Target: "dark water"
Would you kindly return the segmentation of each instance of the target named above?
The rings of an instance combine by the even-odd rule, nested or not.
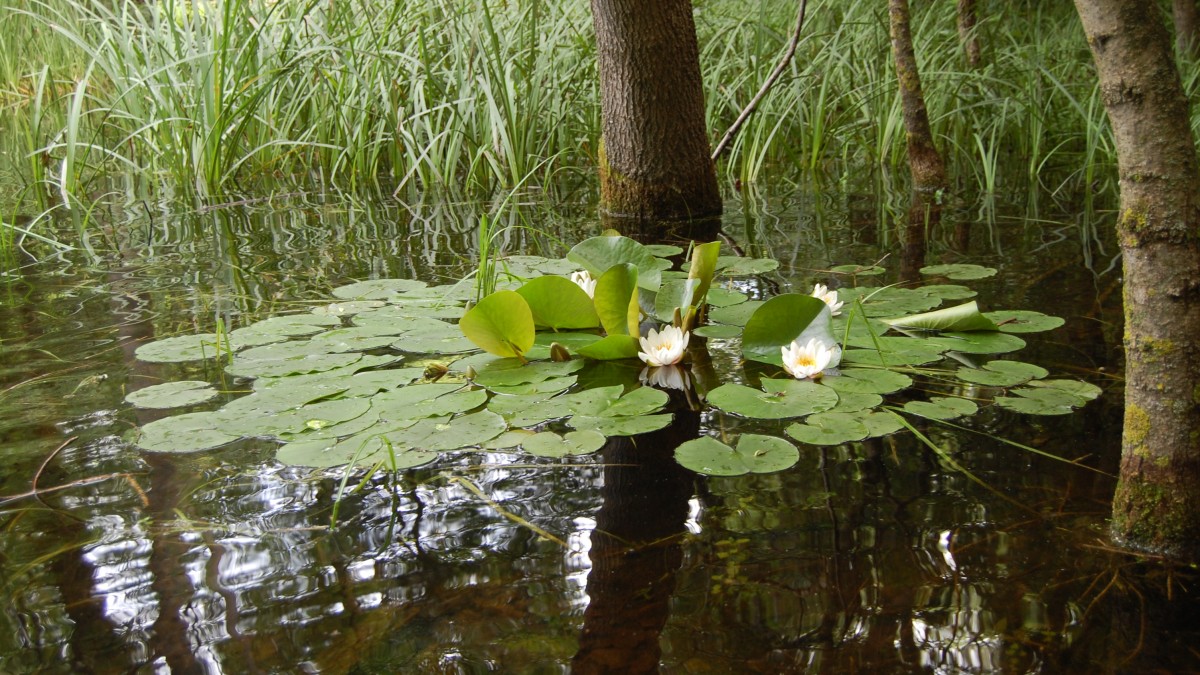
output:
[[[800,464],[783,473],[737,478],[701,478],[675,465],[670,453],[680,441],[737,424],[729,418],[678,408],[675,425],[649,436],[615,440],[594,456],[559,462],[498,453],[457,453],[425,469],[372,477],[340,503],[336,530],[329,525],[342,473],[281,467],[270,443],[256,440],[189,456],[138,452],[122,435],[157,416],[121,403],[126,392],[182,376],[220,381],[219,372],[138,363],[131,354],[141,341],[212,328],[219,317],[230,327],[327,298],[330,288],[355,279],[401,275],[446,282],[470,270],[474,223],[488,205],[438,203],[400,206],[300,198],[185,217],[110,212],[93,236],[98,259],[74,253],[25,268],[23,277],[0,288],[0,446],[5,466],[0,483],[0,673],[172,673],[749,672],[1175,672],[1200,670],[1196,571],[1114,551],[1106,539],[1107,500],[1120,447],[1119,266],[1113,267],[1112,214],[1089,203],[1058,204],[1046,195],[948,205],[921,247],[905,196],[881,197],[869,187],[858,192],[756,196],[730,202],[724,230],[750,253],[773,255],[785,264],[762,290],[827,280],[817,270],[840,263],[884,261],[893,282],[918,252],[927,264],[966,261],[999,267],[999,276],[973,283],[986,307],[1034,308],[1067,318],[1066,327],[1032,337],[1022,358],[1105,387],[1102,398],[1070,417],[1027,417],[987,409],[958,430],[932,425],[922,430],[975,480],[907,434],[830,448],[802,447]],[[502,215],[505,223],[537,226],[572,241],[599,231],[586,206],[527,205]],[[998,441],[999,436],[1084,464],[1074,467]],[[507,240],[513,252],[534,248],[540,239],[520,230]],[[527,522],[562,539],[566,546],[538,537]]]

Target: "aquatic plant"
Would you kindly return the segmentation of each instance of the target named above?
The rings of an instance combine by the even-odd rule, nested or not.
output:
[[[470,282],[439,286],[406,279],[375,279],[337,288],[336,301],[307,313],[273,317],[224,334],[206,334],[169,338],[139,347],[138,358],[160,362],[206,360],[223,362],[225,375],[252,380],[253,391],[210,411],[188,412],[146,424],[132,441],[149,452],[196,452],[250,437],[280,440],[277,459],[288,464],[323,467],[351,464],[398,470],[433,462],[443,452],[487,449],[554,457],[597,451],[608,437],[634,435],[660,429],[672,421],[671,390],[701,396],[712,413],[756,422],[731,447],[724,439],[698,439],[680,446],[676,459],[697,472],[714,474],[785,469],[799,456],[794,442],[825,446],[900,432],[909,425],[901,415],[941,421],[972,415],[988,403],[1027,414],[1066,414],[1100,394],[1097,387],[1077,380],[1049,379],[1045,368],[1001,357],[1025,346],[1020,334],[1056,328],[1063,320],[1028,310],[980,312],[974,300],[937,310],[944,301],[969,300],[976,293],[961,284],[931,283],[916,287],[854,285],[836,289],[846,315],[834,317],[827,302],[805,293],[784,293],[764,301],[749,299],[733,281],[775,268],[776,261],[719,255],[719,243],[692,246],[691,256],[677,266],[685,251],[673,246],[645,246],[625,237],[603,236],[579,242],[564,259],[512,255],[497,261],[497,290],[467,309],[475,290]],[[743,367],[734,381],[714,382],[711,373],[692,372],[704,358],[671,367],[602,369],[604,364],[636,363],[644,326],[677,338],[694,326],[687,353],[739,353]],[[188,382],[130,395],[132,405],[198,405],[212,394],[205,383]],[[797,345],[841,352],[840,365],[831,354],[820,379],[801,379],[787,351]],[[978,266],[926,267],[931,282],[950,276],[981,277],[993,271]],[[582,267],[597,279],[594,298],[570,278]],[[845,266],[831,278],[870,279],[875,268]],[[786,420],[787,427],[768,434],[773,420]]]

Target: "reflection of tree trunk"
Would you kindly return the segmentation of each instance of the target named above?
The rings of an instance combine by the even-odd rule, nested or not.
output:
[[[603,501],[591,539],[591,567],[586,588],[590,601],[585,616],[579,649],[572,661],[573,673],[657,673],[661,651],[659,637],[669,615],[669,603],[682,557],[679,538],[683,531],[692,489],[692,474],[677,464],[672,453],[681,442],[698,437],[700,418],[697,412],[679,408],[671,425],[662,430],[635,438],[613,438],[603,452],[604,468]]]
[[[923,191],[936,191],[945,187],[946,180],[944,162],[934,142],[922,89],[911,32],[908,0],[889,0],[889,12],[892,49],[897,73],[906,133],[909,164],[914,187]]]
[[[1113,507],[1115,537],[1134,546],[1200,557],[1200,405],[1200,344],[1195,336],[1200,332],[1200,178],[1187,103],[1157,4],[1133,0],[1075,0],[1097,66],[1101,92],[1117,146],[1122,211],[1117,225],[1124,267],[1126,382],[1122,464]]]
[[[647,221],[663,221],[709,217],[721,214],[722,206],[705,125],[704,100],[692,6],[690,0],[591,0],[596,35],[602,107],[602,141],[600,157],[601,207],[611,215]]]
[[[917,283],[921,280],[920,269],[925,266],[928,232],[940,223],[941,207],[926,194],[914,189],[910,206],[901,257],[900,282]]]
[[[1200,11],[1197,6],[1197,0],[1173,0],[1173,12],[1177,44],[1181,52],[1195,56],[1200,45]]]
[[[981,65],[981,52],[978,37],[975,31],[977,23],[975,0],[957,0],[957,26],[960,40],[969,68],[976,69]]]
[[[194,589],[183,562],[184,557],[191,547],[184,539],[181,532],[173,532],[167,529],[174,520],[174,512],[185,495],[193,486],[178,474],[174,457],[149,453],[146,457],[151,467],[148,513],[153,519],[154,534],[151,541],[148,568],[152,578],[150,585],[158,598],[158,615],[151,629],[149,644],[152,659],[163,658],[173,674],[203,673],[204,669],[195,657],[189,637],[189,624],[183,614],[193,598]]]

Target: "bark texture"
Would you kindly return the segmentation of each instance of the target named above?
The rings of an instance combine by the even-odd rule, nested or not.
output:
[[[957,0],[957,27],[961,44],[969,67],[973,69],[978,68],[981,64],[982,59],[979,41],[975,30],[977,23],[975,0]]]
[[[602,143],[600,153],[601,205],[608,215],[650,221],[690,219],[720,215],[722,206],[705,126],[705,110],[694,21],[689,0],[591,0],[597,42],[602,111]]]
[[[1199,0],[1173,0],[1173,13],[1176,38],[1180,51],[1190,55],[1195,56],[1200,48],[1200,11],[1197,4]]]
[[[906,135],[909,164],[915,190],[936,191],[945,187],[946,181],[944,162],[934,142],[922,90],[911,32],[908,0],[889,0],[889,12],[891,43],[899,84]]]
[[[1075,0],[1097,66],[1101,91],[1116,142],[1120,176],[1121,208],[1117,226],[1124,267],[1126,382],[1122,461],[1114,503],[1114,536],[1127,545],[1192,558],[1200,552],[1200,305],[1200,179],[1184,93],[1158,5],[1150,0]]]

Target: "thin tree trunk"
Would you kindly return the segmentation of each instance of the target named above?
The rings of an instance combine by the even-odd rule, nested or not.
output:
[[[892,48],[899,84],[906,134],[909,164],[915,190],[935,191],[946,187],[944,162],[934,142],[925,103],[911,34],[909,5],[907,0],[889,0],[890,29]]]
[[[969,68],[974,69],[979,68],[982,62],[980,44],[975,30],[977,23],[975,0],[957,0],[957,26],[960,40]]]
[[[1200,10],[1197,5],[1198,0],[1173,0],[1173,12],[1175,33],[1178,46],[1181,52],[1194,56],[1200,48]]]
[[[687,0],[591,0],[597,42],[602,106],[602,143],[600,151],[601,208],[610,215],[648,221],[678,220],[719,216],[722,206],[705,126],[705,112],[696,35],[691,3]]]
[[[1124,266],[1126,381],[1122,463],[1114,503],[1114,536],[1127,545],[1185,556],[1200,554],[1200,264],[1200,173],[1189,123],[1188,105],[1157,4],[1149,0],[1075,0],[1097,66],[1101,90],[1116,142],[1120,175],[1121,209],[1117,225]]]

